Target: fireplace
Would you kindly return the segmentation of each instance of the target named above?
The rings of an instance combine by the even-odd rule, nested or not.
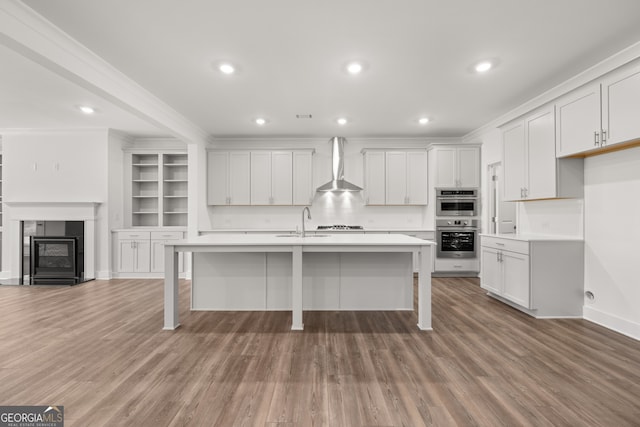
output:
[[[45,283],[75,283],[79,280],[81,275],[79,267],[78,256],[78,237],[35,236],[31,236],[30,241],[30,278],[31,284]]]

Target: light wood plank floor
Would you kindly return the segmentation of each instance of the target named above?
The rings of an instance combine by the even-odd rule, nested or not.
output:
[[[413,312],[305,312],[305,332],[291,332],[289,312],[188,312],[189,284],[181,283],[181,328],[175,331],[162,331],[162,282],[158,280],[124,280],[96,281],[73,287],[28,287],[0,286],[0,405],[65,405],[66,426],[228,426],[232,425],[335,426],[454,426],[640,426],[640,343],[582,320],[536,320],[487,297],[474,279],[433,279],[433,332],[419,332]]]

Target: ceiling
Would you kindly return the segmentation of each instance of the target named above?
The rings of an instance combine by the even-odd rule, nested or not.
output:
[[[401,1],[341,0],[308,1],[302,0],[249,1],[192,0],[185,2],[170,0],[27,0],[23,2],[212,136],[295,136],[430,137],[462,136],[611,55],[640,40],[640,2],[636,0],[527,0],[405,0]],[[0,46],[1,75],[0,127],[107,126],[136,135],[155,135],[162,131],[14,52]],[[472,65],[482,59],[495,59],[498,66],[483,75],[472,72]],[[94,103],[100,111],[89,118],[78,114],[73,107],[82,102]],[[364,62],[364,71],[358,76],[349,75],[343,67],[352,59]],[[231,76],[221,74],[216,67],[221,60],[235,63],[239,71]],[[421,126],[417,121],[422,116],[430,117],[430,123]],[[335,122],[339,116],[350,120],[344,127]],[[253,121],[263,116],[268,122],[259,127]],[[312,119],[297,119],[296,114],[310,114]]]

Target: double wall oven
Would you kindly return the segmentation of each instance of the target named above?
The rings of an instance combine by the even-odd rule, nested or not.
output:
[[[436,188],[436,237],[437,243],[436,258],[446,258],[473,259],[477,257],[479,222],[477,218],[479,214],[479,203],[478,190],[474,188]]]

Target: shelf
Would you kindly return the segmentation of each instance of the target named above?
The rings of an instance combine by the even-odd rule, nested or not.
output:
[[[189,197],[186,195],[165,195],[164,198],[173,199],[185,199]]]
[[[189,165],[186,163],[164,163],[164,166],[171,167],[186,167]]]
[[[134,215],[152,215],[150,214],[157,215],[158,213],[158,211],[136,211],[138,212],[133,212]]]
[[[131,165],[135,167],[158,167],[158,164],[156,163],[135,163]]]
[[[179,183],[188,182],[188,180],[184,179],[167,179],[163,181],[169,183]]]
[[[167,215],[179,215],[183,214],[185,215],[189,213],[186,211],[165,211],[164,214]]]
[[[155,195],[134,195],[131,197],[136,198],[156,198],[159,196]]]

